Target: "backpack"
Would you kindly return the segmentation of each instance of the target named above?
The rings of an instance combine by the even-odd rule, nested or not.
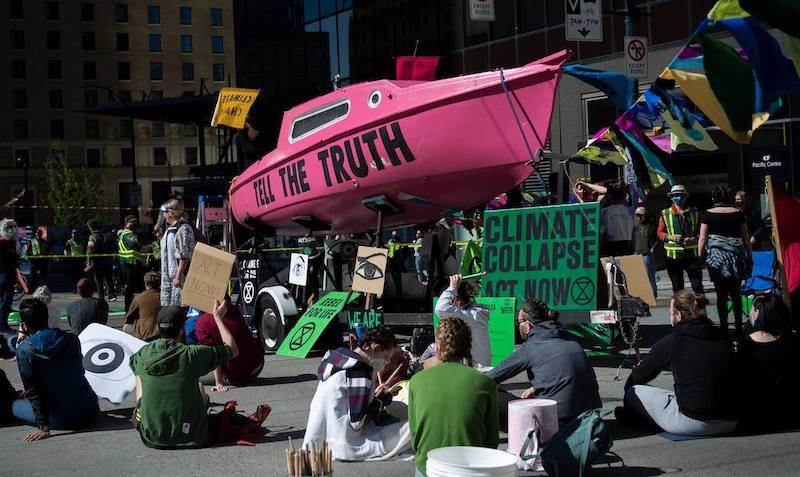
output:
[[[254,413],[248,417],[236,411],[237,401],[228,401],[224,406],[223,410],[218,413],[209,414],[207,447],[212,447],[227,444],[254,446],[251,441],[263,438],[268,431],[262,425],[272,410],[269,405],[263,404],[259,405]]]
[[[599,458],[610,451],[613,441],[602,418],[612,412],[607,410],[595,409],[586,411],[558,431],[544,446],[540,453],[538,449],[538,430],[530,430],[520,452],[520,458],[523,462],[541,455],[542,464],[548,475],[552,477],[570,477],[577,476],[582,477],[591,464]],[[521,455],[527,451],[532,439],[535,443],[534,452],[530,455]]]
[[[415,356],[420,356],[428,347],[435,340],[433,330],[429,328],[414,328],[410,344],[410,351]]]

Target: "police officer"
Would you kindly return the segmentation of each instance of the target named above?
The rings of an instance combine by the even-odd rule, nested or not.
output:
[[[120,269],[125,286],[124,293],[125,308],[126,312],[129,308],[135,294],[143,291],[143,258],[141,252],[141,246],[133,229],[138,226],[138,219],[134,215],[130,215],[125,218],[125,225],[119,236],[118,243]]]
[[[673,291],[683,290],[684,286],[683,272],[685,271],[689,278],[693,290],[697,293],[703,293],[702,276],[698,255],[698,241],[700,222],[700,215],[698,209],[687,204],[689,193],[683,185],[674,185],[667,195],[672,200],[672,206],[661,211],[657,233],[660,240],[664,241],[665,259],[665,265],[672,284]]]
[[[82,258],[86,255],[86,245],[79,239],[78,230],[71,230],[71,238],[65,243],[64,254],[65,256],[72,257],[67,259],[68,272],[70,276],[73,293],[77,293],[77,283],[83,276],[83,264],[86,259]]]
[[[40,286],[47,285],[47,278],[49,266],[49,258],[31,258],[31,282],[30,287],[33,291]],[[44,238],[42,229],[37,229],[34,236],[30,241],[28,253],[31,257],[42,257],[48,255],[49,250],[47,241]]]

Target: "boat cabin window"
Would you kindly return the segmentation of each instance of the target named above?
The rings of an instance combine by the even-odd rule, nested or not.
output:
[[[350,103],[349,99],[324,106],[311,112],[299,117],[293,121],[289,141],[291,143],[308,136],[314,133],[346,118],[349,111]]]

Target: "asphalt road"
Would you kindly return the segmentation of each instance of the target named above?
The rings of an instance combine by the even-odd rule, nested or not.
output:
[[[212,402],[220,404],[228,400],[237,400],[240,409],[252,410],[260,403],[267,403],[274,409],[266,424],[271,431],[265,440],[252,447],[235,446],[201,450],[159,451],[144,447],[129,420],[133,403],[132,397],[118,407],[101,402],[102,416],[94,428],[79,432],[56,431],[50,439],[30,444],[20,440],[32,428],[10,424],[0,430],[0,475],[75,475],[112,476],[213,475],[286,476],[284,451],[289,436],[297,441],[301,440],[308,415],[308,408],[316,386],[315,374],[319,356],[301,360],[270,355],[256,385],[236,388],[225,394],[212,394]],[[800,475],[800,432],[747,436],[738,436],[673,442],[661,436],[620,428],[610,415],[607,422],[614,438],[613,450],[623,458],[627,468],[615,463],[612,468],[598,467],[592,475],[651,476],[670,474],[685,476],[783,476]],[[415,468],[412,462],[392,461],[363,463],[334,463],[335,474],[349,476],[412,476]],[[608,409],[620,404],[624,380],[629,372],[623,368],[617,381],[619,360],[595,360],[595,367],[604,404]],[[669,329],[665,306],[655,309],[655,317],[644,320],[641,328],[643,339],[649,344]],[[16,386],[21,387],[15,363],[0,361],[0,366]],[[517,395],[527,386],[522,374],[505,385]],[[653,384],[668,387],[673,384],[669,373],[663,373]],[[63,307],[74,296],[59,294],[53,304]],[[755,396],[751,396],[751,405],[762,405]],[[121,319],[115,318],[113,324],[120,325]],[[504,434],[501,438],[502,447],[506,441]]]

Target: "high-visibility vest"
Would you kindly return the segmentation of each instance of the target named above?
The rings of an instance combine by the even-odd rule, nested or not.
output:
[[[699,211],[692,207],[682,215],[686,220],[682,227],[679,216],[673,214],[671,208],[664,209],[661,214],[667,232],[667,236],[678,235],[685,237],[691,236],[696,237],[699,235]],[[683,245],[665,238],[664,243],[665,254],[667,258],[675,259],[684,256],[686,253],[696,258],[698,250],[698,246],[696,242],[691,245]]]
[[[159,260],[160,260],[161,256],[161,251],[160,242],[157,240],[152,243],[152,255],[154,259]]]
[[[31,241],[31,255],[34,256],[42,255],[42,249],[41,244],[38,238],[34,237]]]
[[[142,259],[142,256],[139,251],[128,248],[125,242],[125,238],[134,232],[128,229],[124,229],[120,235],[118,242],[119,255],[120,259],[126,263],[140,263]]]

